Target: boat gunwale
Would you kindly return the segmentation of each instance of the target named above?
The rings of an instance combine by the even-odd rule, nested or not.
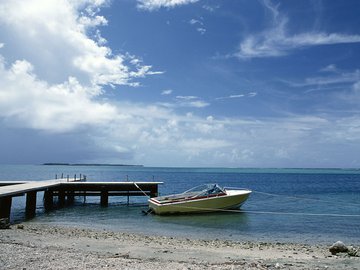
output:
[[[193,201],[202,199],[209,198],[219,197],[227,195],[226,193],[219,193],[221,194],[216,194],[204,196],[184,198],[182,198],[175,200],[161,202],[161,201],[156,200],[156,198],[152,198],[149,200],[159,203],[161,205],[176,203],[181,202]]]
[[[205,196],[180,200],[165,202],[161,202],[155,199],[157,198],[151,198],[150,197],[149,202],[153,203],[158,206],[161,206],[174,204],[179,204],[183,203],[201,201],[210,199],[211,200],[218,198],[231,197],[242,195],[247,195],[252,193],[252,191],[247,189],[243,189],[239,190],[230,190],[233,191],[242,191],[245,193],[229,194],[227,193],[217,194]]]

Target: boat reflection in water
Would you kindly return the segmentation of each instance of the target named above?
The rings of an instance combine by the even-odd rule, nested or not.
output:
[[[246,201],[251,192],[249,189],[231,189],[223,188],[216,184],[205,184],[193,188],[182,193],[152,198],[148,200],[150,209],[153,213],[161,215],[170,214],[195,213],[220,211],[226,209],[237,209]]]

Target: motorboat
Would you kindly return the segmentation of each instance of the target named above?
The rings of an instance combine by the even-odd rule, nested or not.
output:
[[[156,214],[162,215],[171,214],[194,213],[220,211],[226,209],[237,209],[246,201],[252,190],[244,189],[224,188],[219,186],[218,184],[204,184],[193,188],[182,193],[165,196],[154,197],[148,200],[150,211]]]

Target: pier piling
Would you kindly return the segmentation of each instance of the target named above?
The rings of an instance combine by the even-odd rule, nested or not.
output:
[[[100,203],[102,207],[107,207],[108,205],[108,191],[106,190],[102,190],[101,192],[101,196]]]
[[[66,196],[65,195],[65,191],[63,190],[59,190],[58,195],[58,203],[59,207],[63,207],[65,204],[65,200]]]
[[[53,207],[53,191],[52,191],[49,190],[44,192],[44,207],[46,211],[48,211],[52,209]]]
[[[10,219],[10,214],[12,201],[12,197],[11,196],[7,196],[7,197],[0,198],[0,218],[6,218]]]
[[[35,216],[36,208],[36,204],[37,192],[35,191],[29,191],[31,192],[27,192],[26,197],[26,207],[25,212],[26,218],[31,218]]]

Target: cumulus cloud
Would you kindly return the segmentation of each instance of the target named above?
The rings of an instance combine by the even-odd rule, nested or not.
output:
[[[289,53],[293,50],[314,46],[349,43],[360,43],[360,35],[351,35],[339,33],[331,33],[311,31],[295,34],[288,34],[287,26],[289,19],[284,15],[279,12],[279,5],[272,4],[270,0],[264,0],[263,2],[265,7],[272,15],[272,19],[271,26],[267,29],[260,33],[247,36],[240,44],[238,50],[234,55],[240,59],[268,57],[275,57],[287,55]]]
[[[0,25],[1,35],[0,60],[0,115],[18,125],[45,130],[64,132],[68,131],[78,125],[92,125],[111,120],[117,113],[117,108],[101,100],[103,86],[126,85],[136,86],[140,83],[134,80],[150,75],[161,74],[162,72],[153,71],[151,66],[142,64],[141,60],[129,54],[113,54],[109,47],[104,46],[104,40],[100,41],[93,38],[92,32],[101,37],[98,26],[107,25],[107,20],[103,17],[96,14],[105,2],[100,0],[68,1],[49,0],[45,2],[37,0],[21,1],[14,0],[0,2]]]
[[[11,61],[25,59],[33,65],[40,79],[44,78],[49,82],[59,83],[65,80],[70,76],[76,76],[81,83],[91,84],[114,85],[134,84],[133,79],[151,73],[151,66],[133,64],[133,57],[128,54],[114,54],[109,47],[104,46],[105,42],[97,27],[107,24],[107,19],[96,14],[97,10],[106,2],[93,0],[79,1],[64,1],[50,0],[45,2],[37,0],[16,1],[3,1],[0,5],[0,16],[2,39],[4,44],[3,55]]]
[[[157,10],[163,7],[168,8],[173,8],[177,6],[184,5],[197,2],[200,0],[138,0],[138,8],[150,11]]]
[[[18,60],[6,69],[4,61],[0,62],[0,116],[19,126],[55,132],[65,132],[78,127],[83,124],[90,125],[99,124],[111,120],[112,116],[116,114],[116,108],[106,102],[93,101],[92,98],[98,94],[100,90],[95,87],[87,87],[80,84],[76,78],[70,77],[64,83],[50,85],[45,81],[39,80],[33,72],[33,66],[28,62],[24,60]]]

